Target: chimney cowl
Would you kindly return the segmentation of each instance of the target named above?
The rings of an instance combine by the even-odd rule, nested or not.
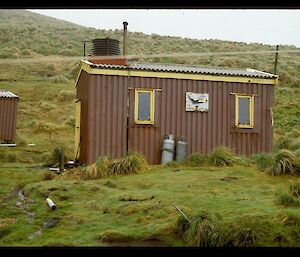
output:
[[[101,64],[120,65],[127,65],[127,63],[126,59],[120,56],[119,41],[115,39],[105,38],[97,38],[90,41],[93,43],[92,54],[88,59],[91,62],[97,64]]]

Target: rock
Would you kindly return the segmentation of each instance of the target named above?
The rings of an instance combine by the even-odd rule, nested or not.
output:
[[[55,218],[48,220],[43,223],[43,228],[50,228],[56,226],[59,222],[58,218]]]

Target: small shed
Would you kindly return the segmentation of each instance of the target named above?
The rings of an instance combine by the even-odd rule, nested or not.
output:
[[[16,136],[16,127],[17,117],[18,103],[19,97],[15,94],[9,91],[4,90],[0,90],[0,142],[12,142],[15,140]]]
[[[216,146],[228,146],[238,154],[250,155],[261,152],[268,152],[272,151],[273,127],[273,116],[272,109],[274,101],[274,87],[278,82],[278,76],[270,73],[251,69],[241,69],[217,67],[201,67],[186,65],[142,63],[126,63],[126,65],[106,64],[84,60],[81,61],[76,83],[77,91],[75,145],[76,158],[82,163],[91,164],[100,156],[108,155],[117,158],[123,156],[129,151],[137,151],[144,155],[150,164],[160,164],[162,142],[166,134],[172,134],[176,140],[182,137],[186,139],[188,144],[187,154],[198,152],[204,154],[209,154]]]

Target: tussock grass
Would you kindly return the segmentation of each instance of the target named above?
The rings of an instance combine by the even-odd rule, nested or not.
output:
[[[210,214],[205,211],[200,211],[193,217],[186,233],[186,241],[187,239],[189,245],[191,246],[212,247],[216,246],[218,243],[215,235],[215,231],[217,230],[218,221],[215,216]]]
[[[124,175],[133,174],[137,173],[143,169],[146,168],[147,164],[145,157],[142,154],[134,152],[130,152],[124,157],[117,160],[115,160],[109,165],[110,173],[110,174],[115,175]]]
[[[89,165],[86,169],[85,174],[86,179],[94,180],[99,178],[98,175],[97,169],[95,164],[91,164],[93,165]]]
[[[148,164],[145,158],[142,154],[134,152],[130,152],[122,158],[118,159],[113,159],[109,157],[105,156],[103,157],[99,157],[94,164],[88,166],[85,172],[86,179],[98,179],[103,177],[124,175],[135,174],[146,168]]]
[[[191,219],[191,223],[182,217],[178,218],[176,226],[178,234],[181,235],[190,246],[209,247],[249,247],[254,246],[258,238],[257,232],[250,226],[239,220],[233,220],[230,222],[225,222],[221,216],[217,213],[213,214],[205,211],[199,211]]]
[[[209,154],[208,160],[209,164],[216,166],[231,166],[235,164],[235,156],[233,152],[230,148],[223,146],[219,146],[221,147],[216,147],[210,155]]]
[[[256,164],[258,170],[263,171],[267,174],[271,176],[294,175],[299,175],[300,171],[300,164],[299,157],[293,151],[285,149],[281,149],[274,153],[263,153],[255,155],[253,158],[255,160]]]
[[[272,176],[289,175],[296,175],[297,173],[294,167],[295,163],[296,165],[297,158],[293,152],[289,150],[285,149],[282,149],[275,153],[273,157],[274,159],[273,163],[270,167],[266,169],[267,174]]]
[[[182,216],[179,216],[178,220],[177,218],[176,227],[176,232],[182,237],[184,236],[187,231],[188,231],[190,227],[190,223],[187,219]]]
[[[229,229],[229,230],[231,233],[226,241],[226,239],[225,239],[223,244],[220,244],[220,246],[239,247],[252,247],[254,246],[256,241],[257,241],[257,235],[256,231],[248,227],[244,227],[240,226],[238,228],[234,229]]]

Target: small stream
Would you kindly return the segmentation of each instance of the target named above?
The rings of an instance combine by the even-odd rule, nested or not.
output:
[[[31,224],[32,223],[34,222],[35,214],[35,213],[27,211],[27,207],[25,205],[26,201],[31,204],[35,202],[26,198],[24,195],[22,190],[17,191],[18,201],[17,200],[16,205],[23,213],[27,214],[27,218]],[[59,223],[59,219],[57,218],[52,218],[43,222],[43,226],[40,229],[33,233],[28,236],[28,239],[31,240],[37,237],[41,236],[44,230],[55,226]]]

